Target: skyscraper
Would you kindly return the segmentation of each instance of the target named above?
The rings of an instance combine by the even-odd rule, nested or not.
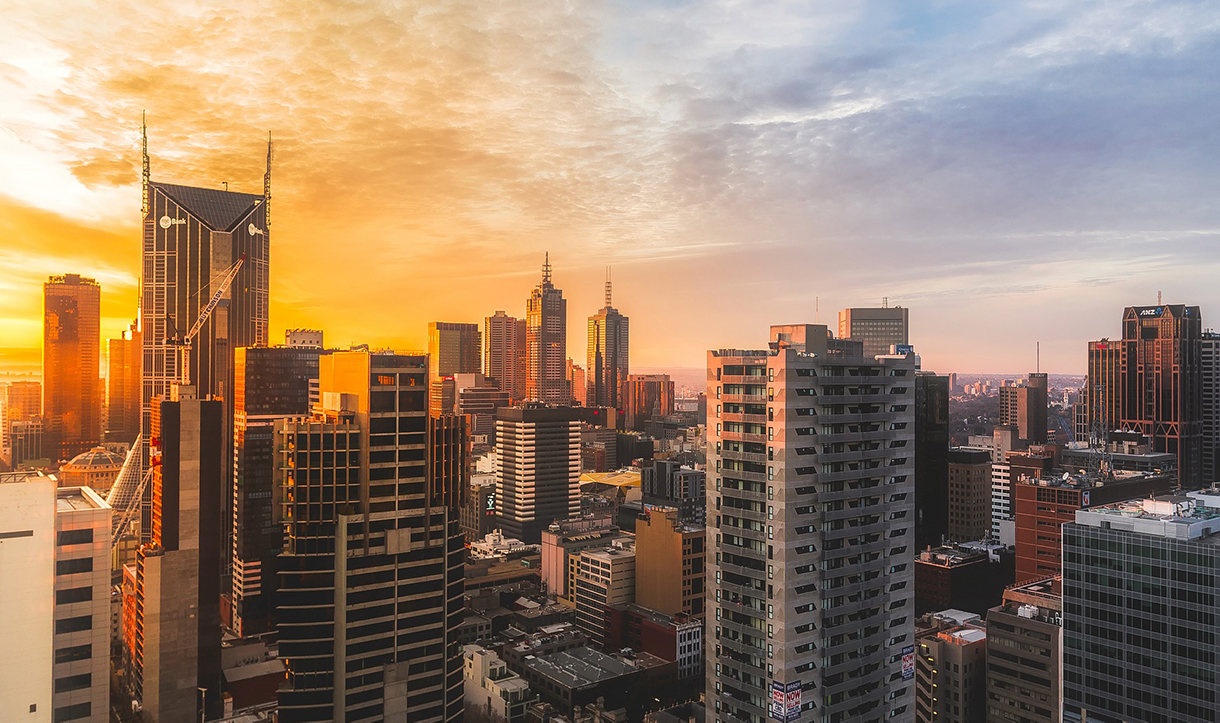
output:
[[[278,419],[309,415],[309,381],[317,378],[320,347],[244,347],[236,350],[234,396],[234,465],[232,536],[233,575],[231,585],[234,630],[240,635],[246,636],[265,632],[270,629],[278,578],[276,559],[282,548],[281,527],[275,518],[273,501],[275,448],[274,425]]]
[[[276,614],[281,656],[289,670],[279,693],[279,720],[286,722],[363,720],[456,721],[462,714],[462,657],[456,636],[462,620],[464,544],[460,527],[467,435],[462,417],[429,418],[427,411],[428,357],[342,351],[319,359],[321,406],[312,416],[277,421],[277,518],[285,526]]]
[[[199,398],[219,398],[224,404],[224,438],[232,438],[233,351],[239,347],[267,345],[270,236],[271,146],[261,195],[150,181],[147,145],[145,141],[141,318],[142,332],[142,430],[146,450],[151,426],[151,403],[154,397],[168,398],[170,387],[183,379],[182,361],[189,357],[188,375]],[[195,338],[187,356],[173,340],[186,336],[215,291],[214,281],[234,263],[244,257],[240,270]],[[231,475],[226,475],[223,515],[231,519]],[[146,494],[141,539],[147,540],[149,501]],[[226,466],[232,462],[226,453]]]
[[[648,375],[632,374],[627,377],[625,385],[625,398],[623,402],[627,428],[636,431],[643,431],[645,423],[654,416],[664,416],[673,414],[674,396],[674,384],[669,375]]]
[[[913,551],[914,360],[911,355],[870,358],[839,353],[815,354],[792,342],[766,351],[721,350],[708,352],[708,514],[711,530],[708,578],[709,626],[706,697],[710,721],[765,723],[770,715],[786,720],[911,721],[914,716],[913,669],[906,675],[902,657],[914,651]]]
[[[71,274],[51,278],[44,286],[43,409],[45,420],[44,453],[53,460],[68,460],[88,450],[101,441],[100,394],[100,287],[95,280]]]
[[[428,326],[430,373],[433,377],[451,376],[455,374],[477,373],[482,370],[481,357],[482,342],[479,324],[444,322],[430,322]]]
[[[949,378],[929,373],[917,373],[914,380],[915,396],[914,442],[914,495],[915,505],[914,538],[916,551],[942,544],[948,534],[949,522],[949,490],[948,453],[950,440],[949,425]]]
[[[485,318],[483,339],[484,347],[484,374],[494,380],[501,391],[508,392],[512,401],[518,401],[524,398],[525,391],[524,364],[526,341],[524,330],[524,321],[507,315],[504,311],[497,311],[494,315]]]
[[[1076,512],[1075,520],[1063,525],[1063,721],[1173,721],[1177,723],[1214,723],[1217,719],[1215,644],[1220,637],[1220,623],[1216,615],[1216,581],[1220,575],[1220,555],[1216,555],[1220,518],[1220,490],[1213,490],[1139,500]]]
[[[884,307],[880,308],[846,308],[839,313],[839,338],[856,340],[864,343],[864,356],[868,359],[880,354],[889,354],[891,345],[909,345],[909,309],[901,307]]]
[[[1206,484],[1220,483],[1220,334],[1208,331],[1203,333],[1201,341],[1202,430],[1203,437],[1202,444],[1201,475]]]
[[[571,396],[566,377],[566,302],[561,291],[552,284],[549,254],[543,268],[543,277],[541,283],[533,289],[527,302],[526,335],[527,350],[526,359],[526,399],[554,405],[566,405],[570,403]]]
[[[991,488],[992,480],[991,457],[989,450],[978,448],[953,448],[948,451],[948,538],[957,542],[979,541],[988,539],[991,531]]]
[[[608,277],[605,286],[605,306],[588,319],[588,341],[586,374],[588,390],[585,398],[586,406],[605,407],[622,410],[624,402],[621,398],[628,375],[629,363],[629,319],[617,311],[612,305],[612,284]]]
[[[221,711],[220,667],[221,663],[220,574],[222,561],[220,511],[231,446],[224,439],[223,405],[219,401],[186,399],[179,401],[161,401],[152,417],[152,435],[161,445],[151,445],[153,502],[150,542],[139,547],[136,564],[139,619],[135,660],[138,699],[142,702],[144,715],[155,723],[195,720],[200,716],[201,687],[207,691],[203,699],[207,717],[217,717]]]
[[[572,401],[574,405],[581,406],[586,406],[588,395],[588,387],[585,369],[579,365],[575,364],[571,358],[567,359],[566,375],[572,394]]]
[[[497,411],[495,440],[500,524],[505,534],[531,544],[540,544],[542,532],[554,521],[576,516],[580,509],[580,424],[575,410],[528,407],[522,408],[502,408]]]
[[[134,441],[140,430],[141,404],[141,344],[139,326],[134,322],[120,336],[109,340],[107,375],[107,423],[105,432],[106,440],[130,443]]]

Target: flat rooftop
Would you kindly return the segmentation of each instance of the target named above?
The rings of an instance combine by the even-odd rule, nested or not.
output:
[[[1120,485],[1136,483],[1151,480],[1176,479],[1176,475],[1171,475],[1152,472],[1124,471],[1119,469],[1108,476],[1090,472],[1084,473],[1074,473],[1066,472],[1059,476],[1032,479],[1026,478],[1016,483],[1025,485],[1057,488],[1088,489],[1110,485]]]
[[[109,505],[94,491],[87,487],[57,488],[57,513],[88,510],[111,509]]]
[[[1122,530],[1171,539],[1188,540],[1203,540],[1209,538],[1212,543],[1220,544],[1215,534],[1220,532],[1220,489],[1214,489],[1128,501],[1077,511],[1075,520],[1076,524]]]
[[[622,660],[600,652],[586,646],[555,653],[527,657],[523,663],[527,667],[567,688],[578,688],[635,672],[637,668]]]

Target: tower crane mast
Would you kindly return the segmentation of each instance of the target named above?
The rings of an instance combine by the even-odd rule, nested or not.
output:
[[[181,385],[189,385],[193,382],[190,377],[190,352],[192,344],[199,332],[231,285],[247,256],[244,254],[224,272],[210,300],[201,310],[195,322],[186,335],[178,339],[169,340],[169,344],[179,347],[179,365],[181,372]]]

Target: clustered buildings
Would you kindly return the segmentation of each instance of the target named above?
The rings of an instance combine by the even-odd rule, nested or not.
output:
[[[1089,377],[1075,416],[1078,441],[1062,439],[1048,422],[1048,376],[1037,372],[1002,390],[996,431],[951,446],[948,403],[955,380],[923,369],[909,337],[908,308],[846,308],[835,331],[821,324],[774,325],[765,348],[708,351],[706,391],[699,399],[679,400],[669,376],[631,374],[629,319],[614,306],[608,277],[604,305],[588,318],[585,366],[567,356],[567,304],[548,258],[519,319],[501,309],[477,322],[431,322],[426,355],[325,347],[321,331],[292,328],[280,346],[268,340],[271,181],[270,154],[261,195],[155,182],[145,165],[142,292],[138,322],[108,344],[108,374],[101,382],[98,283],[72,273],[47,282],[43,380],[8,384],[1,399],[0,488],[0,636],[10,653],[0,660],[0,719],[38,721],[108,720],[115,700],[148,721],[622,721],[1090,721],[1165,720],[1215,723],[1219,492],[1215,337],[1203,331],[1198,306],[1130,307],[1122,317],[1122,340],[1087,343]]]

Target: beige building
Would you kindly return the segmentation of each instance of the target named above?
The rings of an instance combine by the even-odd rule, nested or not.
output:
[[[679,522],[678,509],[673,507],[647,506],[636,524],[636,604],[669,615],[683,613],[695,617],[703,617],[705,594],[704,563],[705,529]]]
[[[557,601],[570,607],[575,607],[575,590],[581,552],[588,549],[604,547],[616,540],[629,537],[613,524],[609,517],[585,517],[553,522],[541,535],[541,579],[548,594],[556,597]]]
[[[990,723],[1060,723],[1062,710],[1061,697],[1060,657],[1062,652],[1062,603],[1061,578],[1057,576],[1021,584],[1005,591],[1002,604],[988,611],[987,618],[989,666],[987,676],[987,698],[986,721]]]
[[[99,446],[95,446],[90,450],[75,457],[59,469],[60,487],[89,487],[100,494],[105,495],[117,477],[124,462],[124,457]]]
[[[464,663],[464,707],[468,715],[481,715],[498,723],[520,723],[525,720],[526,709],[535,698],[531,693],[528,682],[507,667],[506,663],[494,652],[477,645],[464,645],[463,649]]]
[[[916,723],[976,723],[982,720],[986,702],[987,631],[977,615],[954,610],[926,615],[916,626]]]
[[[587,635],[591,646],[601,649],[606,643],[606,607],[634,602],[636,589],[636,552],[631,542],[620,541],[611,546],[593,550],[586,550],[581,553],[576,583],[576,626]]]
[[[954,448],[948,451],[948,536],[951,541],[962,542],[985,540],[990,536],[992,517],[992,468],[990,452],[984,449]]]

